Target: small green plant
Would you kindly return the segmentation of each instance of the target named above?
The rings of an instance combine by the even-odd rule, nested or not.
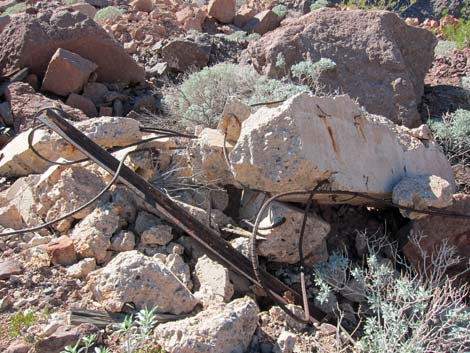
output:
[[[318,0],[316,1],[310,5],[310,10],[312,11],[325,7],[329,6],[329,0]]]
[[[308,87],[286,83],[268,78],[259,74],[250,66],[223,63],[211,67],[207,67],[200,71],[189,75],[180,86],[168,90],[165,99],[165,103],[173,115],[180,119],[183,124],[187,126],[202,125],[208,127],[215,128],[228,98],[234,96],[249,104],[286,99],[299,92],[308,91]]]
[[[342,5],[351,6],[355,8],[369,10],[387,10],[392,11],[403,12],[409,7],[414,4],[418,0],[342,0]]]
[[[23,332],[25,330],[32,326],[37,320],[36,312],[32,310],[28,310],[24,311],[20,311],[13,315],[10,320],[9,329],[11,337],[16,337],[20,336]]]
[[[67,345],[61,353],[92,353],[91,348],[97,344],[97,337],[94,333],[93,335],[83,337],[78,340],[75,345]],[[109,348],[101,346],[97,346],[99,347],[94,347],[94,353],[110,353]]]
[[[18,4],[11,6],[6,9],[1,16],[3,16],[20,13],[20,12],[24,12],[27,8],[27,5],[24,3],[18,3]]]
[[[272,11],[276,14],[281,18],[285,18],[287,14],[288,10],[286,6],[284,5],[278,5],[274,7],[273,6]]]
[[[325,58],[321,58],[319,61],[315,62],[308,60],[300,62],[291,66],[291,73],[292,77],[298,80],[301,84],[306,85],[310,88],[313,92],[318,93],[324,90],[320,82],[320,77],[324,72],[332,71],[336,69],[336,64],[333,60]]]
[[[247,34],[246,32],[242,31],[236,31],[230,34],[227,34],[223,36],[226,40],[233,41],[238,42],[236,41],[249,42],[257,39],[261,36],[257,33]]]
[[[94,20],[97,22],[103,22],[107,20],[114,19],[118,18],[124,14],[123,10],[113,6],[109,6],[104,8],[97,11],[95,15]]]
[[[445,26],[442,32],[443,35],[446,40],[455,42],[458,49],[462,49],[462,48],[470,46],[470,20],[460,19],[458,25],[449,24]]]
[[[457,50],[457,43],[452,41],[443,40],[439,40],[435,48],[435,56],[439,56],[450,57],[452,53],[456,48]]]
[[[156,312],[157,308],[156,307],[150,310],[146,308],[143,309],[138,312],[135,321],[132,315],[126,316],[123,322],[115,325],[115,330],[114,334],[118,335],[123,342],[123,346],[125,353],[161,353],[160,349],[146,347],[145,344],[152,331],[157,323]]]

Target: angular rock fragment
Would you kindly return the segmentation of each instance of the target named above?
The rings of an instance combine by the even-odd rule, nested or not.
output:
[[[371,113],[384,116],[397,123],[410,127],[415,127],[421,124],[417,108],[424,90],[424,78],[433,60],[436,40],[431,32],[420,28],[409,26],[393,12],[353,10],[349,11],[338,11],[325,8],[308,14],[294,20],[256,41],[251,42],[247,50],[242,54],[241,63],[252,62],[256,69],[270,76],[279,78],[285,75],[285,69],[309,57],[314,63],[324,57],[333,60],[336,64],[335,73],[321,76],[319,81],[330,91],[337,89],[354,98]],[[283,55],[285,63],[284,67],[275,64],[279,55]]]
[[[211,50],[210,46],[183,39],[176,39],[166,44],[162,49],[162,56],[165,62],[166,61],[169,68],[180,72],[184,72],[191,68],[196,68],[200,69],[208,64]]]
[[[76,250],[78,254],[81,258],[94,257],[97,263],[103,263],[107,257],[107,251],[111,245],[111,238],[114,232],[118,229],[119,223],[119,218],[111,209],[98,207],[88,215],[73,229],[71,237],[73,239]]]
[[[91,273],[88,278],[88,284],[97,300],[103,303],[106,309],[113,312],[121,311],[125,303],[133,303],[139,308],[147,307],[151,308],[157,306],[157,311],[161,313],[168,313],[179,314],[191,312],[198,302],[190,292],[161,261],[150,258],[134,250],[120,253],[103,268]]]
[[[408,177],[403,178],[393,189],[392,198],[393,202],[399,205],[425,211],[431,208],[444,208],[450,206],[452,203],[453,189],[449,182],[441,178],[434,175],[422,175],[424,176]],[[403,210],[399,211],[406,217],[413,219],[417,219],[426,217],[426,214]]]
[[[381,197],[390,195],[394,186],[404,177],[423,175],[436,175],[446,180],[454,190],[455,186],[453,172],[447,159],[437,144],[432,141],[422,141],[412,136],[407,128],[396,125],[386,118],[365,113],[349,96],[323,97],[316,97],[306,93],[302,93],[291,98],[276,108],[261,108],[242,123],[241,136],[229,156],[235,181],[252,189],[275,193],[290,191],[308,191],[313,189],[319,181],[328,179],[331,190],[353,191]],[[365,201],[356,198],[349,202],[360,203]],[[301,198],[306,200],[308,195]]]
[[[157,343],[161,345],[166,352],[173,353],[188,353],[192,352],[207,353],[224,353],[245,352],[247,349],[252,338],[258,322],[258,314],[259,310],[257,304],[250,298],[247,297],[235,300],[228,304],[216,305],[205,310],[193,317],[173,322],[162,324],[157,326],[154,332],[154,337]]]
[[[232,23],[233,20],[236,13],[236,0],[210,0],[208,7],[208,12],[209,16],[213,17],[219,21],[223,23]]]
[[[229,302],[234,294],[234,287],[230,281],[228,269],[214,261],[210,259],[205,255],[198,259],[195,270],[195,274],[200,286],[196,296],[202,300],[206,304],[218,302]]]
[[[243,4],[237,11],[235,16],[233,22],[237,27],[241,28],[256,15],[256,11],[250,7],[246,4]]]
[[[304,214],[303,210],[294,208],[278,202],[273,202],[267,210],[264,216],[261,220],[259,234],[267,240],[260,240],[256,243],[258,252],[261,256],[265,256],[272,261],[293,264],[300,261],[299,246],[300,228],[303,220]],[[330,225],[314,214],[308,214],[303,241],[303,247],[304,261],[311,263],[325,261],[328,256],[325,244],[325,239],[330,230]]]
[[[252,18],[243,26],[243,30],[247,32],[253,33],[257,33],[262,35],[279,27],[281,19],[276,13],[271,10],[266,10],[259,13]]]
[[[73,93],[71,94],[70,94],[65,103],[69,106],[80,110],[84,113],[90,118],[95,118],[98,114],[96,107],[92,100],[84,96]]]
[[[141,239],[142,244],[147,245],[166,245],[173,239],[172,230],[170,226],[161,224],[163,225],[157,225],[146,230],[141,233]]]
[[[112,237],[111,242],[111,246],[110,244],[109,250],[120,252],[133,250],[136,242],[134,233],[131,231],[120,231],[119,233]]]
[[[77,254],[74,245],[73,240],[68,237],[64,235],[53,241],[46,246],[46,250],[50,257],[52,265],[58,265],[67,266],[72,265],[77,262]]]
[[[73,11],[77,11],[87,16],[92,19],[93,19],[97,11],[95,7],[90,4],[86,2],[78,2],[68,5],[68,7]]]
[[[240,136],[241,126],[242,122],[248,118],[251,114],[251,108],[247,105],[237,98],[231,97],[226,103],[223,110],[221,119],[218,124],[217,128],[222,134],[227,134],[226,139],[232,143],[236,142]]]
[[[79,93],[87,81],[92,72],[94,72],[97,68],[96,64],[88,60],[83,58],[79,55],[59,47],[52,57],[48,65],[42,85],[42,90],[48,92],[54,93],[60,96],[67,96],[71,93]]]
[[[191,159],[192,173],[195,180],[204,183],[213,183],[223,185],[233,183],[233,178],[226,161],[224,154],[224,135],[218,130],[206,128],[199,135],[198,139],[192,141],[189,148],[190,155]],[[226,141],[225,148],[227,155],[232,149],[234,144]]]
[[[54,333],[47,337],[44,337],[38,340],[35,344],[35,352],[40,353],[59,353],[63,351],[65,347],[69,345],[74,346],[79,339],[93,335],[91,334],[99,335],[99,331],[96,326],[89,324],[82,324],[78,326],[68,326],[62,325],[57,328]]]
[[[0,280],[8,279],[10,276],[14,275],[18,275],[24,272],[23,267],[19,261],[14,259],[6,259],[8,260],[4,260],[0,261]]]
[[[70,12],[66,10],[61,10],[56,12],[46,12],[37,16],[23,15],[12,17],[10,25],[0,34],[0,42],[2,46],[0,53],[0,66],[4,75],[19,68],[28,67],[32,73],[36,74],[40,77],[44,76],[46,69],[51,58],[59,47],[75,53],[88,60],[98,65],[97,74],[99,82],[116,82],[125,84],[143,82],[145,78],[145,71],[125,51],[120,44],[111,38],[104,29],[89,17],[79,12]]]
[[[104,188],[104,183],[101,176],[85,168],[78,166],[67,167],[63,166],[54,166],[41,176],[41,178],[36,185],[35,199],[37,201],[35,209],[38,215],[48,221],[55,219],[78,208],[87,202]],[[70,229],[73,219],[81,219],[88,215],[93,209],[93,204],[70,217],[55,224],[54,228],[63,232]]]
[[[90,273],[96,269],[96,260],[93,258],[86,258],[67,268],[67,274],[72,277],[75,278],[82,279],[84,278]]]
[[[193,283],[191,277],[189,265],[185,263],[182,257],[178,254],[172,254],[168,255],[165,260],[165,265],[190,291],[193,287]]]
[[[435,255],[441,246],[446,242],[448,246],[454,247],[457,256],[459,256],[461,261],[453,265],[449,270],[449,275],[461,273],[467,270],[470,257],[470,223],[468,219],[462,218],[451,218],[444,216],[434,215],[430,215],[421,219],[414,220],[399,231],[399,235],[405,239],[411,236],[419,236],[419,245],[428,257]],[[452,202],[452,206],[445,208],[444,211],[453,212],[460,214],[470,214],[470,195],[464,194],[454,194]],[[418,268],[423,261],[421,252],[412,241],[408,241],[402,249],[406,257],[412,264]],[[470,281],[470,275],[467,271],[463,276],[463,280]],[[426,263],[430,264],[430,258],[428,258]]]

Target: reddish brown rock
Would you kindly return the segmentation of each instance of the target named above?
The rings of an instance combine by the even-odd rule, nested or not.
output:
[[[135,0],[130,3],[130,4],[135,10],[149,13],[150,12],[153,10],[154,6],[153,1],[151,0]]]
[[[28,353],[32,346],[33,345],[22,340],[16,340],[10,344],[6,350],[5,353]]]
[[[91,324],[83,324],[74,327],[70,326],[59,326],[53,334],[45,338],[41,338],[35,345],[35,353],[60,353],[66,346],[71,345],[71,346],[75,345],[78,340],[84,337],[94,334],[98,335],[97,341],[100,342],[101,338],[97,327]]]
[[[256,14],[256,12],[253,8],[249,7],[245,4],[238,9],[238,10],[234,18],[233,23],[235,25],[241,28],[247,24]]]
[[[81,57],[81,56],[67,50],[59,48],[52,57],[47,69],[42,86],[42,90],[54,93],[61,96],[66,96],[72,93],[76,93],[80,92],[87,81],[91,73],[96,70],[97,65],[90,61]]]
[[[244,25],[243,30],[249,32],[253,32],[262,35],[279,27],[281,19],[277,14],[270,10],[266,10],[259,13],[250,20]]]
[[[470,223],[469,219],[461,218],[452,218],[443,216],[433,215],[421,219],[412,221],[409,225],[400,230],[400,235],[405,238],[411,234],[420,234],[424,236],[420,241],[420,245],[429,256],[446,241],[451,246],[455,247],[458,256],[462,258],[461,263],[452,267],[450,273],[459,273],[467,268],[470,257]],[[469,215],[470,213],[470,195],[464,194],[455,194],[453,198],[453,205],[445,209],[446,211]],[[412,242],[408,241],[403,248],[403,252],[409,261],[418,267],[422,259],[421,255],[417,248]],[[466,280],[470,280],[470,275],[468,272],[464,275]]]
[[[5,260],[0,262],[0,280],[8,279],[11,275],[18,275],[22,273],[23,273],[23,268],[20,262],[14,259],[8,259],[10,260]]]
[[[223,23],[232,23],[233,20],[236,13],[236,0],[210,0],[208,7],[208,12],[209,16],[213,17],[219,21]]]
[[[5,95],[7,100],[10,104],[12,113],[15,121],[14,124],[17,131],[20,131],[20,125],[22,125],[26,128],[31,126],[33,121],[33,117],[39,110],[49,106],[59,106],[70,115],[73,120],[77,121],[86,120],[87,117],[84,113],[77,109],[72,108],[64,104],[59,101],[50,99],[39,93],[36,93],[32,87],[28,84],[20,82],[16,82],[9,85]]]
[[[99,109],[99,116],[111,116],[113,115],[113,111],[112,107],[105,106],[101,106]]]
[[[29,67],[30,71],[42,78],[46,71],[49,61],[59,47],[75,53],[93,62],[98,65],[97,74],[99,81],[124,83],[143,82],[145,78],[144,69],[137,64],[134,59],[127,54],[119,43],[111,38],[103,28],[87,16],[79,12],[71,12],[62,10],[55,12],[46,12],[37,16],[23,15],[12,17],[10,25],[0,34],[0,42],[2,46],[0,50],[0,67],[3,75],[13,72],[19,68]]]
[[[184,72],[194,67],[200,69],[208,64],[211,48],[208,46],[191,41],[182,39],[175,39],[162,48],[162,54],[163,58],[167,63],[169,68],[177,71]]]
[[[285,68],[309,58],[315,62],[323,58],[332,59],[336,64],[336,69],[320,77],[320,82],[329,90],[339,90],[358,100],[359,104],[365,107],[369,113],[382,115],[396,123],[411,127],[419,126],[421,122],[417,108],[424,90],[424,78],[433,60],[436,39],[432,33],[426,30],[409,26],[393,12],[352,10],[348,11],[338,11],[331,9],[320,9],[298,18],[265,35],[259,41],[252,41],[240,59],[242,64],[252,63],[257,70],[272,77],[279,78],[285,76]],[[279,54],[283,55],[286,63],[285,67],[276,66]]]
[[[57,265],[68,266],[73,264],[77,262],[77,254],[72,239],[66,236],[61,236],[61,237],[53,241],[46,246],[46,250],[49,255],[51,259],[52,264]]]
[[[88,117],[92,118],[97,116],[98,114],[97,110],[95,105],[91,99],[87,97],[73,93],[71,94],[70,94],[66,102],[67,105],[71,107],[76,108],[80,110],[85,113]]]
[[[82,3],[78,3],[70,4],[68,7],[73,11],[78,11],[84,14],[93,19],[97,11],[95,7],[90,4],[86,2],[80,2]]]

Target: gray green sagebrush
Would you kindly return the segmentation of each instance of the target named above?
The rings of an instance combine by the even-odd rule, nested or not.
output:
[[[327,302],[331,292],[351,293],[362,297],[367,310],[360,310],[357,314],[362,326],[358,327],[361,332],[359,339],[352,349],[358,353],[446,353],[450,352],[461,353],[467,352],[470,344],[470,309],[466,304],[466,298],[469,294],[468,284],[461,285],[455,276],[447,277],[447,270],[461,261],[454,249],[444,242],[431,254],[426,253],[419,245],[424,237],[420,234],[410,235],[411,240],[417,248],[422,260],[420,271],[413,269],[398,255],[397,246],[387,241],[384,236],[372,241],[370,235],[357,232],[367,243],[368,250],[363,263],[358,262],[354,263],[342,253],[335,253],[330,256],[328,261],[315,266],[314,282],[319,290],[318,300],[322,303]],[[340,346],[338,352],[346,347]]]
[[[219,64],[188,75],[181,85],[170,88],[164,98],[165,105],[169,108],[170,113],[179,118],[183,125],[188,126],[201,125],[206,127],[215,128],[228,98],[234,96],[240,99],[247,104],[252,104],[282,100],[302,92],[312,92],[317,93],[318,83],[321,72],[336,68],[335,63],[329,59],[322,59],[315,63],[307,60],[296,64],[289,68],[285,67],[285,61],[281,55],[277,59],[276,65],[284,65],[286,74],[282,80],[271,79],[256,72],[252,67],[248,66],[225,63]]]

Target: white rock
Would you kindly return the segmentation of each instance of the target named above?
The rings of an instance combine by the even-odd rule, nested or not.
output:
[[[233,177],[227,165],[224,154],[224,135],[219,130],[206,128],[200,133],[199,137],[191,142],[189,149],[191,159],[192,173],[195,180],[205,184],[210,183],[225,185],[234,183]],[[228,155],[233,148],[233,144],[229,142],[226,142],[225,147]]]
[[[205,310],[193,317],[182,320],[163,324],[157,326],[154,332],[155,341],[168,353],[242,353],[246,351],[251,341],[258,322],[258,307],[254,300],[248,297],[233,300],[232,303],[216,305]]]
[[[124,146],[139,141],[142,137],[142,133],[139,128],[140,124],[137,120],[129,118],[117,117],[100,117],[78,122],[72,122],[76,127],[102,147],[107,148],[118,146]],[[21,133],[2,149],[2,153],[4,156],[0,161],[0,175],[11,177],[43,173],[51,164],[39,158],[29,149],[28,140],[28,136],[31,130],[28,130]],[[35,132],[33,145],[38,152],[45,157],[51,160],[56,160],[62,157],[66,159],[75,160],[84,156],[72,146],[64,141],[59,135],[40,130]]]
[[[108,249],[115,251],[120,252],[133,250],[135,246],[136,243],[135,238],[135,234],[131,231],[121,231],[111,238],[111,245]]]
[[[47,221],[55,219],[71,211],[76,209],[86,203],[103,189],[105,185],[100,175],[86,168],[78,166],[52,166],[42,175],[36,186],[36,202],[35,206],[37,214]],[[73,219],[82,219],[92,211],[93,205],[90,206],[75,214],[69,218],[55,224],[53,227],[62,232],[66,231],[70,228]]]
[[[452,198],[454,189],[448,181],[435,175],[422,175],[424,176],[408,177],[403,178],[393,189],[392,199],[394,203],[407,207],[414,208],[420,210],[429,210],[429,208],[444,208],[452,205]],[[399,210],[403,215],[411,219],[418,219],[426,217],[426,214],[403,210]]]
[[[229,273],[228,269],[214,261],[205,255],[198,259],[195,269],[195,275],[200,285],[199,291],[195,294],[203,303],[207,304],[217,302],[229,302],[234,294],[234,288],[229,278]]]
[[[172,231],[172,227],[167,225],[157,225],[150,228],[146,230],[141,233],[141,240],[142,244],[147,245],[167,245],[173,238]]]
[[[304,215],[304,211],[279,202],[273,202],[269,207],[260,223],[260,230],[257,232],[267,240],[257,240],[257,248],[259,255],[268,257],[272,261],[288,263],[294,264],[300,260],[299,249],[299,244],[300,230]],[[303,244],[303,251],[305,260],[311,257],[308,262],[320,262],[326,260],[328,256],[325,245],[325,238],[330,230],[330,225],[314,214],[309,214],[307,218]],[[274,227],[270,229],[262,230],[262,228],[268,228],[285,220],[281,225]]]
[[[282,331],[278,338],[276,342],[277,344],[274,348],[274,353],[291,353],[294,351],[294,347],[296,342],[296,335],[292,332],[286,331]]]
[[[179,314],[191,312],[198,302],[191,293],[171,271],[158,259],[153,259],[134,250],[126,252],[121,252],[104,267],[89,274],[88,279],[88,285],[92,291],[95,299],[101,302],[108,311],[115,312],[121,311],[125,303],[132,302],[139,308],[147,307],[152,308],[156,306],[159,313],[166,313]]]
[[[242,123],[242,131],[237,143],[230,154],[233,173],[236,181],[250,188],[265,191],[273,194],[287,191],[312,190],[320,180],[329,178],[331,190],[363,192],[380,197],[389,197],[394,185],[405,176],[436,175],[447,180],[454,190],[455,185],[454,178],[449,162],[437,144],[432,141],[422,141],[411,135],[409,129],[396,125],[386,118],[361,111],[360,106],[347,96],[325,97],[316,97],[303,92],[291,98],[276,108],[261,108]],[[359,203],[364,202],[356,198],[350,202]],[[308,199],[308,194],[301,199]]]
[[[165,264],[172,273],[190,290],[193,288],[193,283],[191,280],[190,268],[188,264],[186,264],[181,256],[177,254],[169,254],[165,259]]]
[[[111,245],[110,239],[119,226],[119,217],[112,211],[114,210],[104,207],[97,207],[94,211],[87,216],[73,229],[71,237],[74,242],[76,252],[83,258],[92,257],[96,259],[97,263],[104,263],[107,257],[107,251]]]
[[[302,331],[307,325],[298,321],[291,317],[284,311],[278,306],[273,306],[269,311],[270,317],[274,320],[285,325],[290,328],[298,331]],[[287,308],[291,310],[297,317],[305,319],[305,314],[303,308],[297,305],[289,304],[288,303]]]
[[[84,278],[90,273],[96,269],[96,260],[93,258],[86,258],[67,268],[67,274],[72,277],[80,279]]]

